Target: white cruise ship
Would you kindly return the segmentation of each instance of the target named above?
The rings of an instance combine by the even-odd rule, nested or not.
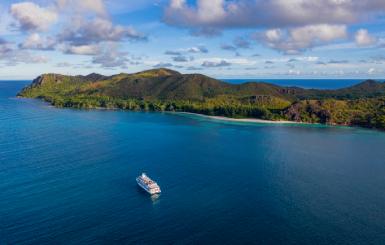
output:
[[[152,180],[144,173],[141,174],[143,175],[138,176],[136,179],[137,182],[140,187],[141,187],[150,194],[157,194],[161,192],[160,188],[156,182]]]

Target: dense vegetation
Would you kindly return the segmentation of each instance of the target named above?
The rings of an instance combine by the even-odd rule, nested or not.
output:
[[[156,69],[133,74],[120,74],[108,77],[97,74],[91,74],[87,76],[66,76],[55,74],[45,74],[34,80],[32,84],[21,91],[18,96],[43,99],[58,107],[89,108],[116,108],[130,110],[172,111],[181,111],[238,118],[256,118],[272,120],[282,120],[343,125],[353,125],[374,128],[385,129],[385,83],[369,80],[351,87],[337,90],[327,90],[305,89],[293,87],[282,87],[265,83],[246,83],[237,85],[227,83],[199,74],[183,74],[167,69]]]

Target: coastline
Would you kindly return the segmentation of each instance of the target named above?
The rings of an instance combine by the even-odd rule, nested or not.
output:
[[[215,121],[227,122],[240,123],[247,123],[264,124],[287,125],[312,125],[325,126],[340,127],[357,128],[371,130],[375,130],[383,132],[384,130],[377,128],[369,128],[351,125],[329,124],[314,123],[282,120],[277,121],[260,119],[252,118],[232,118],[221,116],[213,116],[202,114],[189,112],[177,111],[151,111],[153,112],[157,112],[173,114],[182,115],[188,115],[202,118]],[[108,111],[120,110],[123,111],[136,111],[134,110],[130,110],[117,108],[107,107],[80,108],[72,107],[58,107],[54,105],[50,102],[43,99],[23,97],[24,96],[16,96],[15,99],[28,99],[39,100],[46,103],[51,107],[58,108],[65,108],[70,109],[85,110]],[[144,112],[146,111],[138,110]]]
[[[260,119],[252,118],[232,118],[221,116],[213,116],[202,114],[189,112],[177,111],[163,111],[163,113],[169,113],[183,115],[188,115],[195,116],[208,119],[213,120],[228,122],[250,123],[267,124],[292,124],[290,125],[299,124],[303,125],[306,124],[313,124],[311,123],[299,122],[293,121],[281,120],[277,121]],[[97,107],[91,108],[83,108],[67,107],[63,107],[66,108],[71,109],[92,110],[99,110],[103,111],[103,110],[107,111],[112,110],[121,110],[126,111],[126,110],[118,108]],[[51,106],[56,108],[60,108],[51,103],[51,102],[42,100],[47,103]],[[30,99],[22,96],[17,96],[17,98]]]
[[[221,116],[213,116],[196,113],[186,112],[175,112],[178,114],[185,115],[189,115],[201,117],[213,120],[225,121],[230,122],[234,122],[253,123],[274,124],[307,124],[307,123],[291,121],[280,120],[280,121],[267,120],[250,118],[242,118],[236,119],[238,118],[232,118]]]
[[[239,119],[235,118],[231,118],[220,116],[211,116],[197,113],[185,112],[171,112],[169,113],[173,113],[181,115],[188,115],[202,118],[215,121],[238,123],[248,123],[263,124],[286,125],[290,125],[307,126],[328,127],[347,128],[352,129],[352,128],[371,131],[376,130],[374,131],[383,132],[385,131],[377,128],[368,128],[356,126],[349,125],[329,124],[314,123],[304,122],[292,121],[282,120],[278,121],[258,119],[248,118],[241,118]]]

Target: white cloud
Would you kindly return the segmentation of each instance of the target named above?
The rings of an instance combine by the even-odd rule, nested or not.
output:
[[[364,29],[361,29],[357,31],[355,35],[355,41],[358,46],[370,46],[376,43],[377,43],[377,38],[374,37],[369,34],[368,30]]]
[[[199,46],[195,46],[187,48],[186,48],[175,50],[168,50],[164,53],[167,55],[182,55],[182,53],[196,53],[194,54],[203,53],[208,53],[209,51],[206,47],[202,45],[197,45]]]
[[[187,52],[194,53],[208,53],[208,49],[204,46],[197,46],[193,47],[189,48],[188,47]]]
[[[171,0],[170,3],[170,7],[174,9],[181,9],[185,7],[185,5],[186,1],[184,0]]]
[[[376,69],[374,68],[370,68],[367,73],[370,74],[372,74],[376,72]]]
[[[24,42],[19,45],[20,48],[25,49],[47,50],[53,50],[56,43],[54,39],[50,38],[44,38],[40,36],[41,35],[37,33],[33,33],[29,35]]]
[[[298,70],[294,70],[290,69],[289,71],[288,69],[287,75],[301,75],[301,71]]]
[[[183,55],[180,55],[176,56],[172,58],[174,60],[172,61],[179,62],[185,62],[192,61],[194,58],[192,56],[188,57]]]
[[[119,67],[125,69],[127,68],[127,63],[131,61],[127,57],[128,53],[119,51],[118,46],[114,43],[108,43],[101,51],[99,54],[93,57],[92,62],[94,64],[98,64],[105,68],[110,68]]]
[[[267,39],[270,42],[275,42],[280,41],[280,40],[282,37],[282,31],[279,29],[270,29],[265,32],[266,41]]]
[[[95,13],[99,15],[106,16],[107,14],[107,10],[103,0],[57,0],[57,4],[59,8],[59,9],[63,10],[64,9],[69,8],[73,11],[80,12],[90,12]]]
[[[240,66],[246,65],[244,66],[251,65],[255,65],[256,63],[256,61],[250,59],[244,58],[230,58],[214,57],[210,57],[208,58],[204,58],[193,60],[195,61],[191,63],[198,65],[203,63],[207,61],[207,62],[214,63],[220,63],[223,61],[233,65],[242,65]]]
[[[304,57],[297,57],[298,60],[303,61],[311,62],[315,62],[319,60],[319,57],[315,56],[306,56]]]
[[[47,63],[49,60],[49,58],[43,55],[28,55],[21,57],[20,62],[35,63]]]
[[[232,1],[218,0],[197,0],[195,4],[188,4],[186,0],[171,0],[164,13],[164,21],[169,24],[183,27],[200,29],[205,28],[216,28],[221,29],[239,27],[257,27],[280,28],[294,26],[298,26],[324,24],[346,24],[355,23],[364,18],[385,10],[385,2],[381,0],[311,0],[236,0]]]
[[[195,35],[211,36],[220,34],[223,29],[246,28],[261,28],[267,30],[262,39],[270,47],[288,54],[295,54],[320,45],[326,45],[340,39],[344,39],[348,37],[347,29],[348,25],[359,23],[363,20],[379,16],[385,12],[385,1],[381,0],[309,0],[234,0],[230,1],[222,0],[209,1],[205,0],[190,1],[184,0],[171,0],[164,12],[164,22],[170,25],[189,29]],[[361,31],[356,37],[357,44],[364,46],[374,42],[374,38]],[[228,45],[223,47],[227,49],[233,48]]]
[[[132,27],[114,24],[109,15],[105,0],[52,0],[50,5],[39,5],[31,0],[23,2],[11,4],[9,13],[12,18],[13,24],[7,26],[18,27],[26,37],[24,41],[18,44],[18,48],[27,52],[26,49],[35,50],[51,50],[56,49],[66,54],[89,55],[93,55],[93,62],[101,64],[101,57],[107,57],[112,58],[113,54],[107,55],[111,43],[119,43],[127,41],[142,40],[146,40],[146,36],[142,34]],[[120,66],[124,59],[114,58],[108,63],[104,62],[103,67],[110,67],[114,64]],[[117,50],[117,45],[114,49],[114,54],[123,54]],[[53,31],[52,27],[55,23],[57,28]],[[36,1],[40,3],[45,1]],[[44,35],[42,32],[48,32]]]
[[[169,68],[174,66],[173,64],[169,63],[160,62],[158,63],[154,65],[153,64],[153,68]]]
[[[35,55],[25,50],[23,50],[15,49],[11,43],[8,43],[4,41],[0,40],[0,61],[8,66],[12,66],[16,65],[20,63],[46,63],[49,61],[48,57],[41,55]]]
[[[218,61],[204,61],[202,64],[203,67],[211,68],[216,67],[224,67],[231,66],[232,64],[225,60],[222,60]]]
[[[68,54],[87,55],[95,55],[99,54],[100,50],[101,50],[99,46],[97,45],[84,45],[74,46],[68,45],[70,46],[65,47],[64,52]]]
[[[219,20],[224,18],[226,14],[224,8],[224,0],[209,0],[211,1],[203,0],[198,0],[199,8],[197,14],[199,19],[203,22],[211,22]]]
[[[52,10],[47,8],[43,8],[36,4],[32,2],[22,2],[20,3],[12,4],[10,10],[11,15],[17,20],[22,30],[31,31],[46,31],[57,21],[58,17],[56,12]]]
[[[182,55],[181,51],[167,50],[166,50],[164,54],[167,55],[174,55],[178,56]]]
[[[5,41],[6,40],[0,39],[0,59],[5,57],[9,55],[9,54],[13,52],[13,50],[10,44]]]
[[[56,67],[63,68],[68,67],[72,67],[72,64],[71,64],[67,62],[60,62],[56,64]]]
[[[310,43],[314,41],[314,39],[318,40],[322,42],[332,41],[332,40],[344,38],[347,36],[347,30],[345,25],[332,25],[322,24],[320,25],[313,25],[307,26],[291,29],[290,34],[293,40],[300,42]]]
[[[341,39],[345,39],[347,36],[347,27],[344,25],[332,25],[323,24],[319,25],[311,25],[302,27],[292,28],[286,31],[279,29],[274,29],[268,30],[261,35],[257,33],[256,38],[258,41],[262,41],[269,47],[275,49],[287,54],[297,54],[302,52],[317,45],[321,45],[329,42]]]
[[[69,54],[86,55],[93,55],[92,63],[99,64],[104,68],[121,67],[126,67],[127,60],[125,56],[126,54],[118,50],[118,43],[129,40],[146,40],[146,37],[131,27],[122,26],[113,24],[112,21],[106,18],[97,16],[99,17],[88,19],[81,17],[73,18],[71,23],[58,35],[58,42],[64,44],[64,52]]]
[[[72,21],[71,25],[70,25],[59,34],[59,40],[65,42],[69,42],[75,44],[82,44],[99,43],[105,41],[114,41],[116,42],[126,40],[142,40],[146,37],[131,27],[126,27],[118,25],[114,25],[110,20],[101,18],[95,18],[91,20],[86,20],[82,18],[77,18]]]

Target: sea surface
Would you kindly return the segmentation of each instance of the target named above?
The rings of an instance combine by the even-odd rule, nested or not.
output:
[[[366,80],[364,79],[220,79],[226,82],[237,84],[248,82],[263,82],[270,83],[281,86],[294,86],[311,89],[336,89],[343,88],[355,85]],[[383,79],[377,81],[384,81]]]
[[[2,81],[0,85],[0,244],[295,244],[385,244],[385,133],[355,128],[339,127],[234,123],[217,121],[200,117],[166,113],[149,113],[117,111],[57,109],[37,100],[15,98],[15,94],[28,82]],[[162,190],[162,195],[151,197],[136,186],[135,178],[144,171],[158,182]]]

